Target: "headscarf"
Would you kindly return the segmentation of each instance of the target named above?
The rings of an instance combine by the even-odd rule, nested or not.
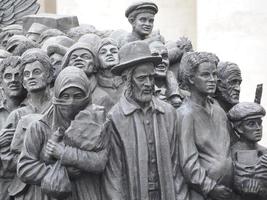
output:
[[[89,81],[85,73],[80,69],[76,67],[70,66],[61,71],[58,76],[55,82],[54,89],[54,94],[52,104],[53,102],[54,110],[52,126],[53,131],[55,131],[60,127],[64,129],[62,130],[66,130],[69,126],[72,119],[68,118],[65,112],[71,113],[75,116],[78,112],[82,110],[89,104],[91,100],[91,95],[90,97],[91,92],[89,86]],[[85,98],[81,99],[80,101],[75,103],[64,100],[59,98],[62,92],[71,87],[75,87],[81,89],[85,94]]]

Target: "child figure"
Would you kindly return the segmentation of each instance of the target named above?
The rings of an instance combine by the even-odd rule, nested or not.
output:
[[[262,117],[264,117],[266,113],[264,108],[260,104],[248,102],[237,103],[228,113],[228,116],[233,128],[239,139],[232,147],[232,152],[234,167],[234,186],[237,191],[241,195],[243,200],[261,200],[266,199],[267,195],[267,148],[264,147],[258,144],[262,137]]]

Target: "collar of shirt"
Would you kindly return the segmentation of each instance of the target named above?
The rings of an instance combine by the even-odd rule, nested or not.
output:
[[[129,115],[136,111],[136,110],[140,110],[141,108],[138,104],[133,101],[129,102],[131,101],[127,100],[125,96],[123,95],[120,102],[123,112],[125,115]],[[164,113],[164,109],[163,108],[160,104],[160,103],[156,98],[152,97],[152,100],[150,106],[152,109],[153,112],[155,110],[161,113]]]

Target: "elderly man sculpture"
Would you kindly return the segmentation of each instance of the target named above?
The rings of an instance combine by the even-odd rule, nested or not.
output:
[[[179,157],[178,152],[178,146],[176,126],[176,117],[175,110],[170,104],[153,97],[154,80],[154,68],[162,59],[157,56],[152,56],[148,44],[140,40],[127,44],[119,50],[120,64],[113,67],[112,72],[116,75],[126,76],[126,90],[116,105],[111,109],[107,123],[112,134],[111,139],[111,147],[109,159],[104,175],[103,196],[104,199],[113,199],[134,200],[138,199],[159,200],[163,200],[188,199],[187,187],[181,174],[178,161]]]
[[[220,62],[218,65],[218,82],[216,91],[215,96],[216,94],[216,99],[222,108],[227,112],[236,104],[239,102],[240,86],[240,85],[242,81],[241,73],[240,69],[237,64],[229,62]]]
[[[239,140],[232,146],[232,154],[234,163],[235,175],[235,180],[234,185],[238,192],[242,195],[242,199],[247,200],[261,200],[266,199],[267,195],[267,148],[262,146],[258,144],[262,137],[262,117],[264,117],[266,113],[264,108],[259,104],[251,102],[242,102],[237,104],[228,112],[228,116],[232,123],[233,128],[238,136],[239,136]]]

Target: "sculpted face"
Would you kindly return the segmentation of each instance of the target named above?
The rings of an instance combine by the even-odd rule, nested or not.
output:
[[[22,94],[23,90],[22,79],[22,73],[19,68],[19,67],[14,68],[10,67],[7,67],[4,72],[3,75],[2,80],[2,86],[5,93],[8,97],[18,97]]]
[[[233,104],[233,105],[238,103],[239,102],[240,88],[240,87],[242,80],[241,75],[240,77],[239,73],[235,73],[237,74],[230,74],[227,78],[226,80],[221,80],[219,83],[218,87],[220,90],[222,94],[222,96],[228,103]]]
[[[36,61],[32,63],[27,63],[25,66],[23,74],[23,84],[27,91],[34,92],[42,90],[46,88],[48,84],[48,80],[49,76],[44,68],[44,66],[38,61]]]
[[[70,66],[74,66],[84,70],[84,72],[88,75],[92,74],[94,71],[94,58],[90,51],[89,51],[85,49],[77,49],[72,52],[72,53],[69,60],[69,64]]]
[[[133,80],[132,95],[133,99],[137,101],[138,102],[143,103],[150,102],[152,99],[154,84],[154,64],[152,63],[141,63],[143,64],[139,64],[137,68],[135,69],[133,73],[133,77],[132,82]]]
[[[169,65],[168,51],[167,49],[162,43],[158,42],[155,42],[151,43],[149,47],[150,47],[151,52],[153,56],[160,56],[162,58],[162,62],[155,67],[155,75],[161,77],[166,77],[167,69],[168,71]]]
[[[74,87],[70,87],[61,92],[59,98],[59,99],[63,100],[67,103],[66,106],[60,106],[62,107],[60,109],[63,115],[71,119],[73,119],[75,116],[80,110],[80,106],[81,100],[83,100],[86,96],[86,95],[80,88]]]
[[[239,126],[238,127],[238,131],[242,137],[243,137],[249,141],[253,142],[257,142],[261,140],[262,136],[262,119],[260,118],[250,118],[252,119],[247,119],[243,120]]]
[[[51,63],[53,67],[53,80],[55,80],[61,70],[62,59],[63,57],[62,55],[57,53],[53,53],[50,57]]]
[[[217,69],[215,63],[205,62],[199,65],[195,74],[190,80],[190,81],[193,86],[198,92],[203,94],[207,96],[207,95],[214,94],[216,89],[217,77]]]
[[[133,30],[135,32],[142,37],[144,37],[150,34],[152,31],[154,23],[154,14],[148,13],[142,13],[138,14],[132,24]]]
[[[111,68],[119,63],[119,59],[118,52],[119,51],[117,47],[111,44],[107,44],[109,45],[104,45],[99,51],[98,56],[100,64],[100,68],[103,69],[111,69]]]

